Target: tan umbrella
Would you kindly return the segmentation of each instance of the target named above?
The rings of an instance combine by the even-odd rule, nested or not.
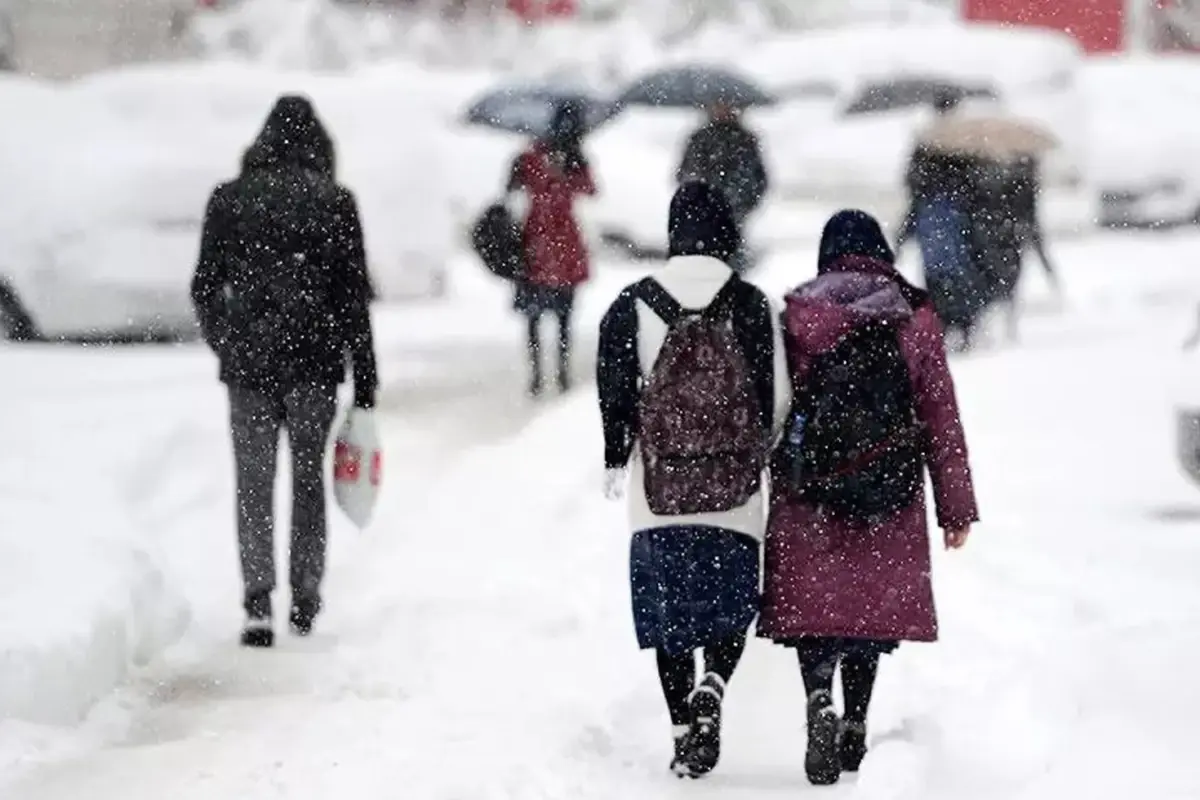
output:
[[[928,147],[946,152],[978,156],[1001,160],[1009,160],[1024,156],[1038,156],[1059,146],[1059,141],[1054,134],[1034,122],[1006,117],[961,117],[955,116],[934,122],[919,138],[919,142]]]

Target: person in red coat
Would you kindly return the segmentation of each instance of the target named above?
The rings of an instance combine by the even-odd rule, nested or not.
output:
[[[937,623],[931,579],[931,559],[924,491],[917,492],[910,505],[881,519],[857,521],[830,517],[826,511],[791,495],[786,488],[775,485],[765,543],[765,583],[758,635],[797,649],[808,698],[809,748],[805,766],[813,783],[834,783],[843,771],[856,771],[866,753],[866,720],[880,655],[893,650],[901,640],[931,642],[937,639]],[[801,391],[814,358],[827,352],[860,323],[885,319],[900,323],[898,342],[911,382],[914,411],[925,432],[925,461],[933,484],[937,516],[947,549],[962,548],[978,515],[965,440],[943,342],[942,327],[926,293],[906,282],[894,269],[894,255],[875,219],[861,211],[842,211],[830,218],[821,240],[817,277],[788,294],[784,313],[785,341],[794,391]],[[839,721],[832,704],[832,682],[840,664],[845,718]]]
[[[570,387],[571,316],[576,288],[589,279],[589,254],[574,211],[574,200],[581,195],[595,195],[596,189],[581,143],[585,127],[583,108],[573,103],[565,103],[556,110],[549,135],[534,142],[513,164],[508,187],[509,192],[525,190],[529,201],[529,210],[523,228],[525,271],[517,285],[515,307],[527,316],[530,369],[530,395],[539,396],[543,387],[540,330],[541,318],[548,313],[556,315],[558,324],[558,386],[564,393]]]

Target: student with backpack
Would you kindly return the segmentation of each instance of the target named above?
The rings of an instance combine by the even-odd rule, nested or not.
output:
[[[808,698],[806,772],[812,784],[837,783],[843,771],[857,771],[867,751],[866,721],[880,655],[894,650],[900,641],[935,641],[937,635],[924,490],[926,468],[932,479],[937,515],[947,549],[961,549],[978,517],[966,447],[939,322],[926,292],[910,285],[894,270],[894,256],[876,220],[862,211],[840,211],[829,220],[821,238],[817,277],[788,294],[783,323],[794,397],[782,441],[771,460],[771,512],[765,547],[764,594],[758,634],[796,649]],[[843,711],[839,719],[832,700],[834,674],[840,665]]]
[[[626,470],[630,470],[631,580],[633,614],[639,646],[656,651],[659,675],[673,729],[674,753],[670,768],[679,777],[699,777],[711,771],[719,761],[721,708],[725,690],[739,662],[759,604],[760,542],[765,526],[764,471],[769,448],[785,416],[790,394],[780,320],[762,291],[738,277],[730,265],[741,247],[736,219],[721,193],[700,182],[687,182],[677,190],[670,207],[669,232],[670,260],[656,275],[626,287],[601,321],[597,375],[605,444],[606,494],[614,500],[624,494]],[[698,680],[694,652],[701,651],[703,666]]]
[[[322,606],[321,589],[326,559],[326,451],[337,408],[338,385],[345,381],[348,360],[353,368],[355,407],[374,407],[377,381],[369,305],[372,293],[355,196],[335,180],[333,144],[308,99],[285,95],[273,107],[259,136],[246,152],[240,175],[214,189],[207,207],[191,296],[204,339],[220,362],[220,380],[227,385],[236,470],[237,526],[246,618],[241,640],[244,646],[269,647],[274,643],[272,596],[276,583],[274,536],[274,492],[280,431],[287,430],[291,455],[292,501],[289,580],[291,591],[289,622],[293,634],[308,635]]]

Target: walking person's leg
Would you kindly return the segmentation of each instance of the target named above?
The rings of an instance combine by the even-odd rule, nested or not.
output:
[[[292,470],[292,509],[289,577],[292,594],[290,621],[293,632],[305,636],[311,631],[312,623],[321,609],[320,587],[324,575],[327,538],[325,467],[326,450],[337,407],[337,394],[335,386],[306,386],[289,392],[286,399],[287,424]]]
[[[714,770],[719,761],[721,749],[721,717],[726,689],[744,653],[748,631],[742,631],[716,643],[703,648],[704,675],[689,698],[692,739],[690,743],[692,771],[699,776]]]
[[[760,552],[758,543],[751,537],[736,532],[697,528],[687,532],[693,543],[689,558],[693,579],[687,595],[697,635],[703,644],[704,675],[691,698],[691,763],[694,774],[703,775],[714,770],[720,760],[722,711],[726,688],[743,655],[748,631],[759,609]]]
[[[283,418],[282,404],[268,395],[231,387],[229,391],[231,428],[236,469],[237,515],[238,542],[244,589],[244,605],[247,619],[241,642],[247,646],[270,647],[273,643],[271,595],[276,585],[273,536],[274,528],[274,491],[279,434]]]
[[[543,386],[542,357],[540,335],[540,326],[542,314],[539,309],[532,308],[526,311],[527,327],[527,353],[530,372],[529,394],[535,397],[541,394]]]
[[[558,365],[557,378],[560,391],[564,392],[569,391],[571,384],[572,327],[572,316],[574,297],[574,289],[566,289],[556,312],[558,327]]]
[[[687,758],[689,753],[687,738],[689,732],[691,710],[689,700],[696,682],[694,653],[690,652],[671,654],[667,650],[657,649],[656,656],[659,678],[671,722],[674,741],[674,755],[671,765],[672,771],[681,776],[688,774]]]
[[[872,651],[846,653],[841,662],[841,678],[843,694],[844,719],[840,748],[841,767],[843,771],[857,772],[866,753],[866,721],[879,665],[880,653]]]
[[[833,704],[832,693],[834,678],[840,658],[840,644],[839,640],[813,637],[801,640],[795,645],[808,699],[807,710],[808,743],[805,760],[806,773],[810,782],[816,785],[829,785],[837,782],[842,772],[838,747],[839,741],[840,722]]]

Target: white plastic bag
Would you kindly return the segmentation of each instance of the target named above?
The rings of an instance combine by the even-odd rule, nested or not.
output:
[[[382,474],[382,453],[372,410],[351,407],[345,414],[334,444],[333,481],[335,499],[342,512],[360,529],[365,528],[370,522],[378,496]]]

